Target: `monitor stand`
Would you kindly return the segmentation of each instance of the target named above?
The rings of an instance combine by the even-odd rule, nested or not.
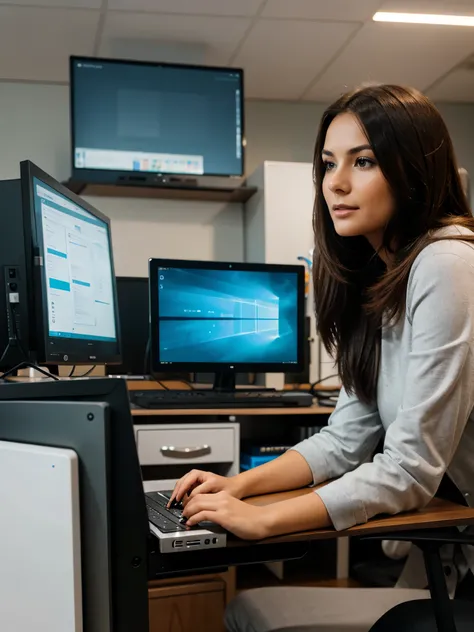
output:
[[[236,389],[236,375],[234,372],[226,371],[215,372],[215,376],[213,386],[213,390],[219,392],[234,392]],[[272,391],[277,390],[273,388],[259,387],[252,387],[244,387],[243,386],[244,390],[261,391]]]
[[[235,373],[231,372],[221,371],[223,372],[216,372],[214,380],[213,389],[218,392],[231,392],[236,390],[236,378]]]

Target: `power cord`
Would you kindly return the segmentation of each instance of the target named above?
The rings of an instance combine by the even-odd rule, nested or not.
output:
[[[324,378],[320,379],[315,382],[311,383],[310,388],[311,390],[315,389],[318,385],[330,379],[335,378],[340,376],[337,374],[333,374],[328,376],[327,376]]]
[[[146,376],[150,375],[163,389],[168,391],[174,389],[170,389],[162,380],[156,378],[150,366],[151,337],[149,335],[147,342],[145,351],[144,362],[144,375]],[[190,390],[195,390],[194,384],[187,380],[179,379],[178,381],[189,386]]]
[[[144,366],[144,375],[146,376],[150,374],[149,365],[149,359],[151,343],[151,337],[149,336],[147,340],[146,349],[145,347]]]
[[[5,379],[12,374],[17,371],[23,368],[31,368],[54,380],[59,381],[60,378],[52,374],[48,371],[36,364],[24,361],[18,364],[12,368],[2,374],[1,379]]]
[[[6,346],[1,357],[0,358],[0,364],[1,364],[7,355],[12,345],[11,346],[11,341],[9,341]]]
[[[84,378],[89,376],[93,371],[96,367],[98,365],[94,365],[89,369],[84,373],[84,374],[76,376],[70,374],[69,377],[73,377],[77,379],[80,378]],[[72,368],[75,369],[75,366]],[[73,370],[72,373],[74,372]]]

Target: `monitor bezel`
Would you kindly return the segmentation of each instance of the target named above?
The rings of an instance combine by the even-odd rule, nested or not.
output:
[[[109,218],[60,183],[29,160],[20,162],[22,198],[26,251],[32,253],[33,261],[29,263],[33,284],[33,306],[35,319],[33,344],[35,351],[36,361],[54,365],[74,365],[117,364],[121,363],[121,341],[119,316],[118,311],[111,229]],[[59,338],[64,342],[65,350],[60,358],[50,352],[49,345],[49,325],[46,280],[44,272],[44,260],[43,245],[40,241],[35,209],[34,186],[34,178],[38,179],[58,193],[79,206],[105,224],[108,232],[114,306],[114,316],[116,335],[116,342],[97,341],[86,339]]]
[[[189,372],[212,372],[230,374],[246,372],[296,373],[302,372],[304,360],[304,330],[305,308],[305,268],[301,265],[272,264],[231,262],[218,262],[152,258],[149,262],[150,324],[150,345],[151,369],[153,373],[182,371]],[[297,277],[297,362],[293,364],[264,362],[254,363],[244,363],[180,362],[172,363],[160,362],[158,351],[160,342],[158,313],[159,307],[158,288],[158,270],[162,267],[183,268],[217,270],[227,270],[231,268],[238,271],[288,273],[295,273]]]
[[[71,55],[69,61],[69,87],[71,150],[70,159],[72,179],[87,182],[97,182],[108,183],[115,182],[120,178],[138,174],[151,177],[160,176],[195,178],[217,177],[222,178],[242,178],[245,174],[246,152],[245,122],[244,73],[242,68],[219,66],[187,64],[164,62],[139,61],[135,60]],[[75,135],[75,94],[76,90],[74,68],[75,62],[94,63],[122,64],[140,66],[163,67],[209,71],[236,72],[240,75],[241,94],[240,99],[241,123],[241,169],[240,173],[225,174],[212,172],[195,175],[189,173],[141,171],[134,171],[76,168],[74,159],[76,146]]]

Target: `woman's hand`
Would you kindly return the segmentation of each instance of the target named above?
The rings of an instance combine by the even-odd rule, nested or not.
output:
[[[184,506],[192,498],[199,494],[207,494],[225,491],[231,496],[238,498],[242,497],[237,478],[237,476],[229,477],[225,477],[209,472],[198,470],[192,470],[182,477],[176,484],[170,499],[169,505],[175,500],[178,502],[183,501]],[[187,493],[189,498],[184,498]]]
[[[236,498],[225,491],[210,494],[198,494],[189,500],[183,511],[183,516],[187,518],[187,525],[192,526],[203,521],[211,521],[221,526],[242,539],[252,540],[265,538],[270,534],[267,520],[268,508],[250,505]]]
[[[262,506],[255,506],[240,500],[223,491],[212,494],[197,494],[194,498],[190,499],[183,511],[183,515],[187,518],[187,524],[191,526],[203,521],[210,521],[214,522],[243,539],[262,539],[286,533],[298,532],[331,526],[331,521],[324,504],[319,496],[309,489],[308,492],[289,499]]]

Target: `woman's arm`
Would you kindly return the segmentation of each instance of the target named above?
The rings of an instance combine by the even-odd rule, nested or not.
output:
[[[339,476],[355,468],[371,456],[383,431],[376,406],[370,406],[359,402],[356,396],[349,396],[342,390],[335,409],[330,417],[328,426],[319,433],[301,442],[279,457],[269,462],[237,475],[228,478],[209,472],[198,470],[191,470],[177,482],[170,500],[170,504],[175,500],[188,502],[186,495],[191,499],[204,494],[214,494],[224,491],[238,499],[250,496],[300,488],[311,484],[317,484]]]
[[[318,433],[298,444],[281,456],[267,463],[238,475],[236,483],[240,491],[239,497],[269,493],[299,488],[312,484],[317,484],[339,476],[355,468],[372,454],[383,432],[376,405],[367,405],[360,402],[355,395],[349,396],[342,390],[335,409],[330,418],[328,425]]]
[[[396,418],[386,432],[383,453],[375,456],[372,462],[366,463],[316,492],[324,503],[336,529],[345,529],[381,513],[397,513],[425,506],[434,495],[457,449],[468,419],[474,409],[474,251],[469,244],[452,242],[439,242],[428,247],[413,266],[407,292],[406,326],[411,325],[411,347],[404,372],[403,393]]]
[[[293,450],[289,450],[281,456],[262,465],[249,470],[242,473],[237,476],[236,483],[240,498],[256,495],[301,488],[309,485],[313,480],[312,472],[305,458],[297,452]]]
[[[376,404],[370,405],[360,403],[355,395],[350,396],[342,389],[335,409],[330,417],[328,426],[319,433],[301,442],[281,456],[265,464],[229,478],[199,470],[191,470],[177,482],[170,501],[186,498],[186,494],[193,498],[200,494],[213,494],[223,491],[238,499],[254,495],[297,489],[311,484],[317,484],[351,471],[371,456],[383,432]]]

